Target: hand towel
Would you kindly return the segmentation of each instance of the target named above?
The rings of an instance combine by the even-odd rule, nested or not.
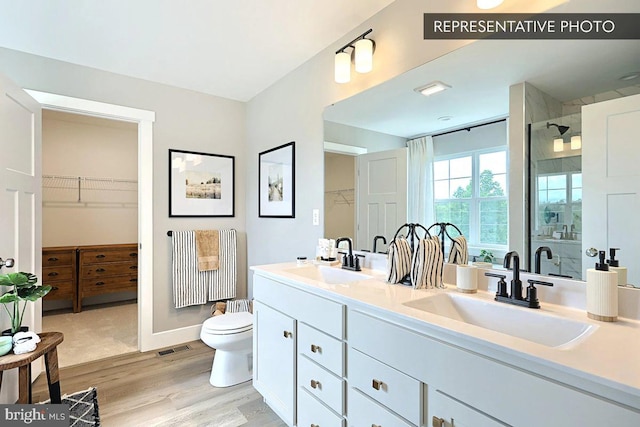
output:
[[[452,239],[452,242],[448,259],[448,263],[455,264],[468,264],[468,248],[466,238],[461,235]]]
[[[212,274],[212,272],[199,272],[197,266],[197,254],[195,240],[195,233],[192,231],[174,231],[172,234],[172,274],[173,296],[175,308],[180,308],[189,306],[206,304],[207,298],[208,281],[204,276]]]
[[[436,236],[429,238],[420,239],[413,253],[411,264],[411,283],[415,289],[430,288],[444,288],[443,281],[442,282],[444,259],[440,243],[440,239]]]
[[[219,266],[219,232],[216,230],[195,230],[198,267],[198,271],[207,271],[218,270]]]
[[[406,238],[402,237],[403,238],[395,238],[390,244],[388,248],[389,250],[387,266],[387,282],[395,284],[395,283],[399,283],[409,274],[411,265],[411,249],[409,243]]]

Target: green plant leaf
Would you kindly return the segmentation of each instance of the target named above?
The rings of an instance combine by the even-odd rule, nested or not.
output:
[[[22,288],[18,290],[18,294],[21,299],[29,301],[35,301],[43,297],[51,291],[52,287],[48,285],[43,286],[34,286],[27,288]]]
[[[12,292],[8,292],[0,296],[0,303],[4,304],[13,303],[19,301],[20,301],[20,297],[16,294]]]

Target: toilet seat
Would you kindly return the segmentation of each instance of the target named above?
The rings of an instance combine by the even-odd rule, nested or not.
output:
[[[253,326],[253,321],[252,314],[248,312],[238,312],[236,313],[229,313],[222,315],[209,318],[203,323],[202,328],[205,333],[217,335],[225,335],[241,333],[252,330]]]

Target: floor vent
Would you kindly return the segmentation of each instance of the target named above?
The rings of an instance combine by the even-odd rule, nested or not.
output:
[[[183,351],[190,350],[191,348],[187,345],[184,345],[176,347],[159,351],[157,352],[158,356],[165,356],[171,354],[172,354]]]

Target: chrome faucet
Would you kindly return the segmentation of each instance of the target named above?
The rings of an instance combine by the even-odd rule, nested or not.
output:
[[[541,308],[537,296],[537,289],[535,285],[553,286],[553,283],[530,279],[528,281],[529,285],[527,288],[526,297],[522,298],[522,283],[519,274],[519,256],[516,251],[512,251],[505,254],[503,267],[509,269],[511,264],[511,259],[513,259],[513,276],[511,282],[511,292],[509,296],[506,292],[506,283],[504,280],[507,276],[490,273],[485,273],[486,276],[496,277],[500,278],[495,298],[496,301],[505,302],[511,304],[518,305],[530,308]]]
[[[535,253],[534,266],[534,273],[536,274],[540,274],[541,265],[540,258],[542,252],[546,252],[547,256],[547,259],[551,260],[553,256],[550,248],[546,246],[538,247]]]
[[[379,236],[375,236],[373,242],[373,253],[376,253],[377,242],[380,238],[383,242],[383,244],[387,244],[386,238],[384,236],[378,235]]]
[[[348,242],[348,253],[344,254],[342,262],[342,268],[357,271],[361,270],[359,261],[359,257],[363,255],[356,255],[354,258],[352,246],[352,242],[351,238],[347,237],[341,237],[336,240],[336,248],[338,248],[340,243],[344,241]]]

